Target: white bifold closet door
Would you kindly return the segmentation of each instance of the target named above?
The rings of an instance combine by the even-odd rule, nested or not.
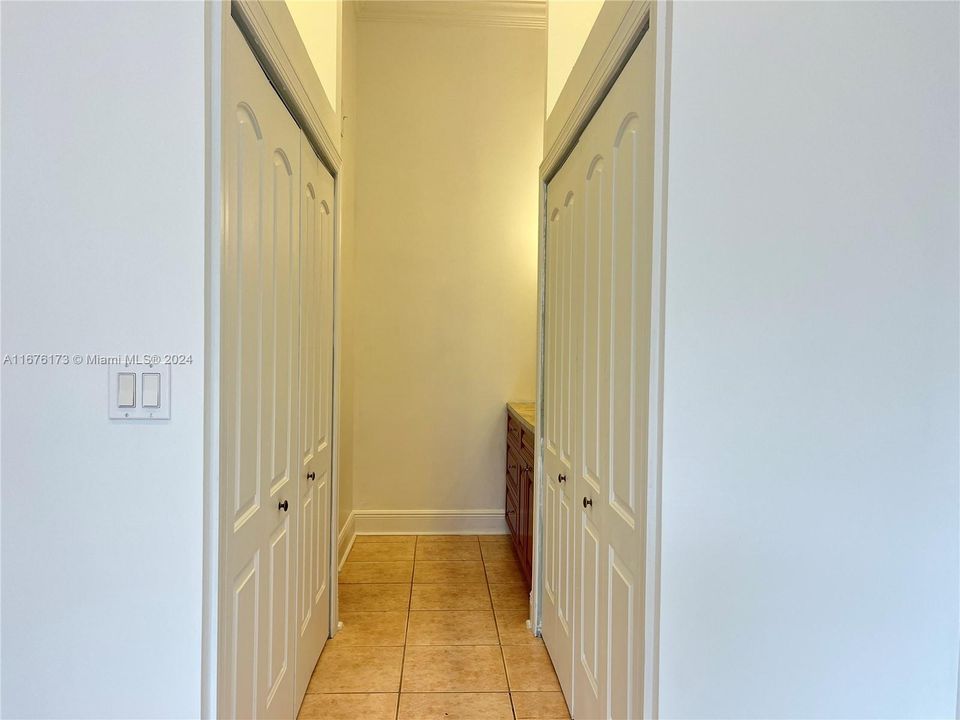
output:
[[[547,214],[543,465],[544,471],[544,527],[543,636],[575,719],[637,718],[641,715],[644,554],[649,403],[654,99],[654,38],[647,32],[562,167],[547,186]]]
[[[231,21],[224,30],[223,136],[225,212],[221,271],[221,591],[220,602],[219,715],[240,718],[293,718],[329,630],[332,382],[333,183],[262,70],[238,28]]]
[[[542,438],[544,490],[543,524],[544,542],[543,550],[542,635],[569,703],[572,691],[575,570],[574,566],[575,474],[575,419],[577,414],[580,341],[579,307],[582,283],[582,246],[575,237],[579,208],[571,176],[572,167],[569,160],[559,171],[548,187],[548,217],[546,243],[544,390],[544,425]]]
[[[333,208],[334,182],[307,140],[301,136],[301,155],[300,316],[300,462],[301,476],[299,506],[297,620],[298,643],[297,704],[302,700],[310,677],[330,630],[330,569],[332,561],[330,542],[332,450],[333,325],[333,269],[334,253]]]

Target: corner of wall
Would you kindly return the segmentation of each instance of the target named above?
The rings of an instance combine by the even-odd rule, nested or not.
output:
[[[355,515],[351,512],[339,533],[338,540],[338,570],[342,568],[347,558],[356,538],[356,530]]]

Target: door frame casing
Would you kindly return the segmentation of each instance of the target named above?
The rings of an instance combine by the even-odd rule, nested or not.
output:
[[[547,186],[577,144],[580,136],[647,31],[656,33],[653,236],[651,304],[651,340],[646,515],[646,546],[644,562],[644,593],[642,705],[644,718],[658,718],[660,587],[660,522],[662,466],[662,417],[668,149],[672,4],[640,0],[604,4],[546,123],[539,183],[537,362],[537,432],[535,438],[533,579],[530,610],[536,635],[541,635],[542,618],[544,479],[543,475],[544,381],[545,349]]]
[[[341,195],[340,110],[331,106],[285,4],[258,0],[222,0],[206,4],[204,33],[205,61],[205,194],[204,423],[204,478],[201,676],[199,717],[213,719],[219,716],[220,689],[218,668],[222,660],[219,604],[223,597],[221,572],[225,549],[222,499],[220,491],[220,455],[221,269],[225,222],[225,160],[223,150],[223,79],[228,70],[223,64],[223,36],[228,24],[235,22],[288,110],[334,179],[333,318],[332,457],[328,563],[330,583],[330,636],[338,631],[337,557],[339,489],[339,418],[341,363]]]

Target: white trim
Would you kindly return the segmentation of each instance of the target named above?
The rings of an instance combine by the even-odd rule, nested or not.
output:
[[[546,244],[547,200],[546,183],[542,178],[539,184],[538,256],[537,311],[537,350],[536,359],[537,375],[536,398],[536,421],[534,461],[534,484],[533,491],[534,505],[532,539],[533,544],[531,570],[530,616],[533,634],[540,638],[542,626],[542,554],[543,532],[542,510],[544,505],[543,457],[542,428],[546,427],[543,409],[544,385],[543,381],[545,358],[544,349],[546,294],[545,280],[546,270]]]
[[[353,513],[357,535],[374,534],[507,534],[507,528],[503,509],[459,509],[455,510],[357,510]]]
[[[387,22],[405,22],[450,25],[509,27],[536,29],[546,29],[547,9],[545,0],[460,0],[456,2],[428,0],[356,0],[355,7],[357,18],[364,21]]]
[[[201,692],[200,717],[209,720],[219,717],[218,667],[220,658],[219,631],[220,568],[222,559],[220,489],[219,483],[220,461],[220,300],[220,286],[223,197],[222,179],[223,173],[221,105],[222,97],[222,43],[224,22],[227,17],[226,4],[207,3],[204,15],[205,71],[205,219],[206,225],[204,282],[204,413],[203,539],[201,651]]]
[[[659,717],[659,657],[661,594],[661,500],[662,478],[665,297],[667,242],[667,210],[671,51],[672,45],[672,3],[654,9],[651,25],[656,40],[655,57],[653,207],[649,392],[649,409],[646,517],[643,639],[642,712],[645,719]]]
[[[342,175],[338,172],[333,174],[335,215],[334,221],[333,276],[333,303],[332,396],[332,417],[331,440],[332,445],[330,506],[328,515],[330,538],[329,568],[338,567],[339,539],[338,533],[340,492],[340,431],[341,378],[342,374],[342,294],[341,271],[342,253],[341,240],[342,218]],[[329,628],[330,638],[334,637],[340,629],[339,614],[339,573],[330,572]]]
[[[338,570],[342,568],[345,561],[355,541],[357,535],[356,530],[355,515],[352,511],[338,535],[337,546],[338,550],[337,555],[338,559],[337,566]],[[334,629],[331,625],[331,632],[333,635]],[[336,615],[331,620],[337,620]]]

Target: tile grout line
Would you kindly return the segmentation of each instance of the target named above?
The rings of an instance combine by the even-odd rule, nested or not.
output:
[[[504,672],[504,676],[507,686],[508,701],[510,705],[510,709],[511,717],[516,720],[516,712],[515,708],[503,651],[502,638],[500,634],[500,630],[496,615],[496,610],[492,598],[492,594],[490,590],[490,585],[489,578],[487,574],[486,562],[483,556],[481,545],[481,562],[483,569],[485,581],[494,619],[494,624],[497,635],[498,647],[501,658],[501,662]]]
[[[417,547],[419,543],[419,537],[416,536],[413,546],[414,556],[411,570],[410,583],[410,588],[408,596],[408,604],[406,614],[406,621],[404,630],[403,647],[401,658],[401,669],[397,695],[397,704],[395,712],[395,720],[399,720],[399,714],[401,699],[402,685],[409,629],[413,589],[416,566]]]

